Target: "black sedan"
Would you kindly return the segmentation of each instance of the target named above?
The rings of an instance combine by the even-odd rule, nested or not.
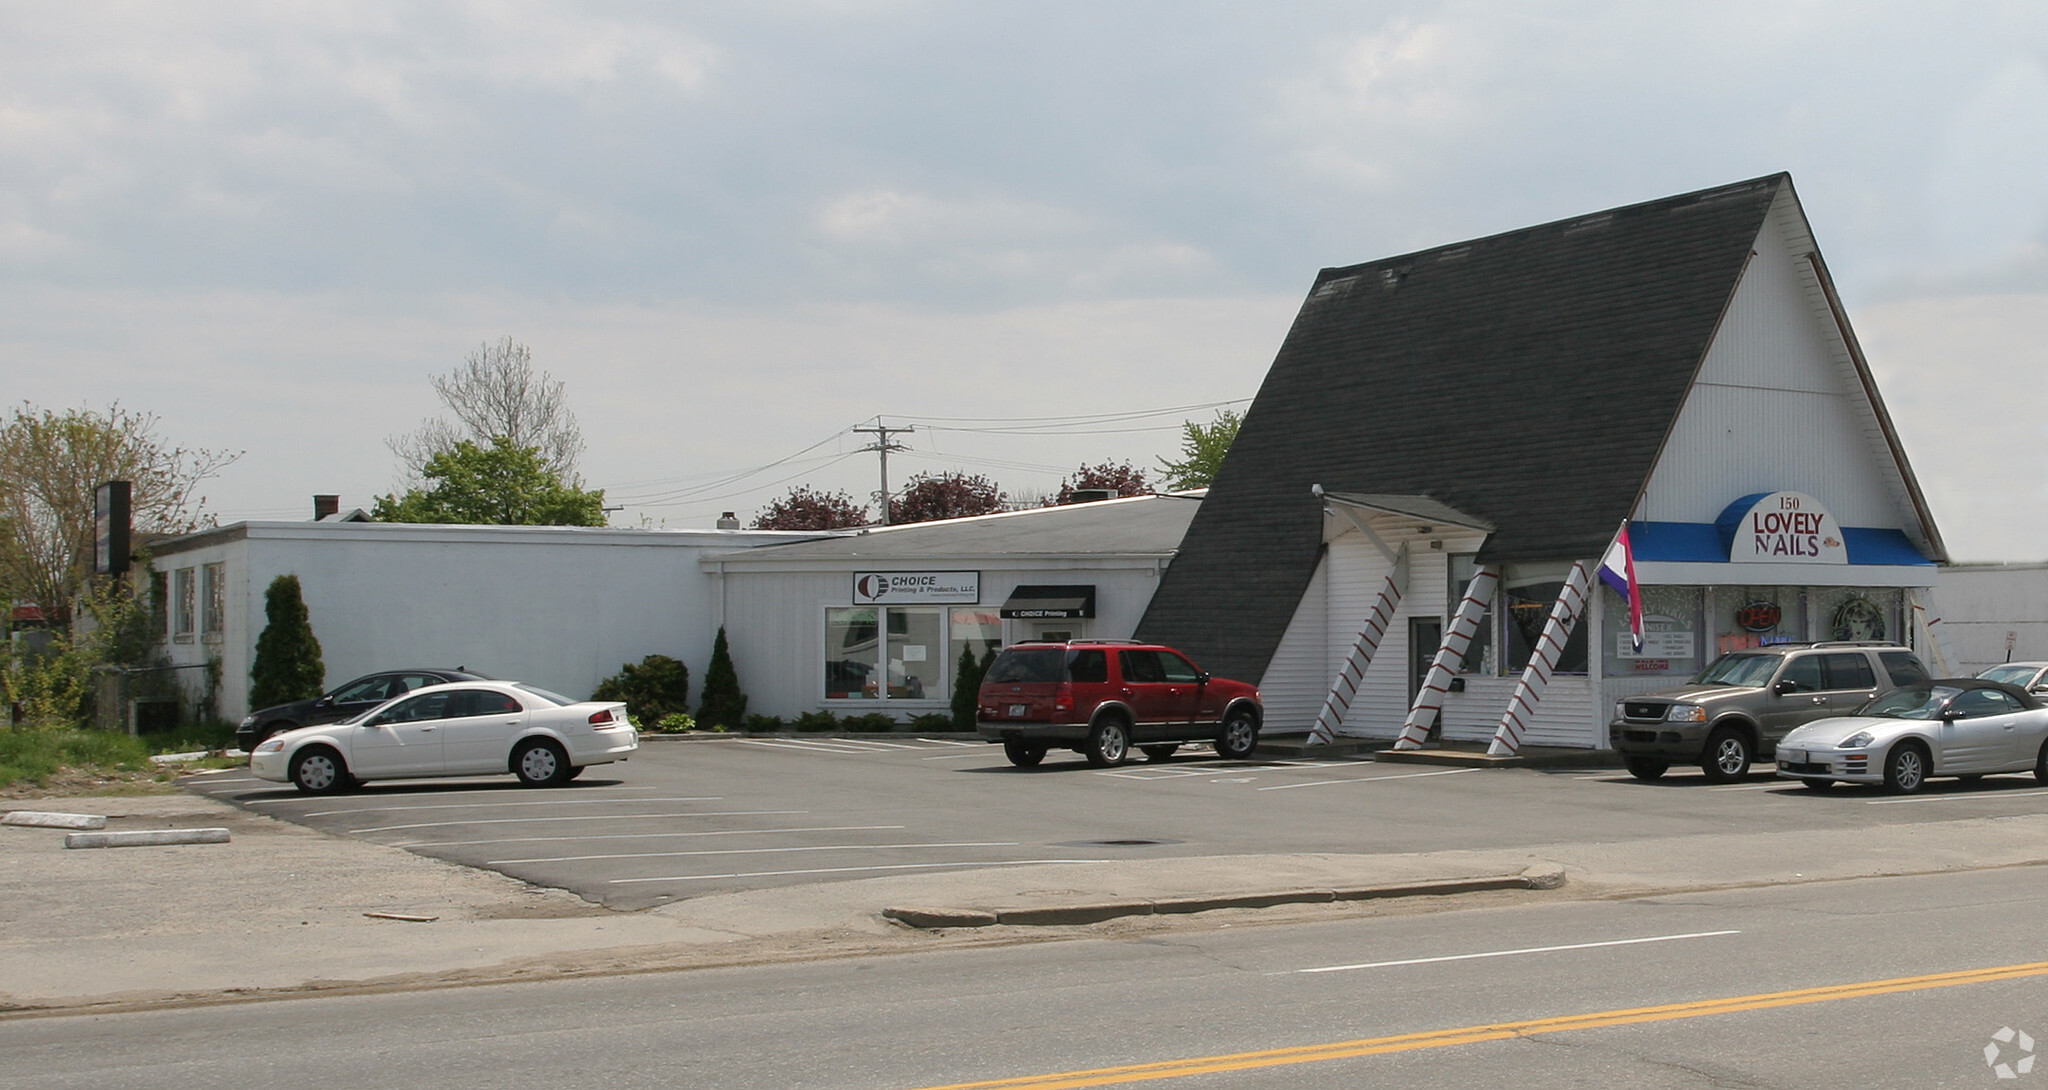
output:
[[[417,688],[451,682],[491,680],[487,676],[460,668],[407,668],[380,672],[356,678],[319,697],[258,710],[243,719],[236,732],[237,746],[244,751],[250,751],[271,735],[303,726],[328,724],[348,718]]]

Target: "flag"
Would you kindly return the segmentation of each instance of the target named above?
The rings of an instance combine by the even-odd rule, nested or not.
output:
[[[1628,524],[1625,520],[1602,560],[1598,573],[1603,582],[1627,599],[1629,607],[1630,627],[1634,653],[1641,654],[1644,644],[1643,612],[1639,585],[1635,573]]]

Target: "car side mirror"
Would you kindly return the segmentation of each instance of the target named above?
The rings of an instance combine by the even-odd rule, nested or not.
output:
[[[1772,688],[1773,693],[1780,696],[1787,695],[1797,691],[1797,683],[1790,680],[1782,680],[1775,683]]]
[[[1201,685],[1206,685],[1211,679],[1211,675],[1205,671],[1198,671],[1195,678],[1196,684]]]
[[[334,702],[334,697],[331,695],[324,695],[316,700],[315,707],[324,707],[331,706]]]
[[[1938,718],[1944,722],[1951,722],[1962,717],[1958,711],[1952,707],[1945,707],[1939,713]]]

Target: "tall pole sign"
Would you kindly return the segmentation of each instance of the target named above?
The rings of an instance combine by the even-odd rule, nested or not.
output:
[[[130,566],[131,540],[131,482],[116,480],[100,484],[96,490],[95,505],[95,547],[93,571],[98,575],[118,576],[126,574]]]

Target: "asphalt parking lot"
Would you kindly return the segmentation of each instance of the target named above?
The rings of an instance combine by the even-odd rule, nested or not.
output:
[[[567,890],[611,907],[636,910],[711,893],[893,874],[1042,863],[1286,852],[1408,852],[1515,847],[1566,839],[1590,841],[1914,823],[2044,812],[2048,795],[2030,776],[1996,776],[1971,785],[1942,779],[1912,797],[1841,788],[1823,794],[1763,775],[1724,786],[1679,771],[1656,783],[1638,783],[1619,771],[1481,770],[1372,762],[1370,758],[1222,761],[1194,746],[1169,761],[1098,770],[1061,751],[1037,769],[1013,769],[997,747],[953,738],[654,738],[628,763],[598,767],[561,789],[525,789],[510,778],[375,783],[343,796],[307,796],[236,770],[186,781],[190,788],[257,813]]]

